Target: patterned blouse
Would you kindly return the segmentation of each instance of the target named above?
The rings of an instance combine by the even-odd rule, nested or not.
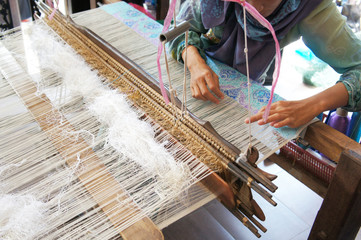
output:
[[[311,13],[292,28],[280,41],[281,48],[301,38],[307,47],[311,49],[315,55],[327,63],[337,72],[341,74],[340,79],[336,82],[342,82],[347,89],[349,96],[348,106],[343,107],[349,111],[361,111],[361,42],[347,25],[346,20],[339,12],[332,0],[323,0]],[[200,52],[201,56],[205,58],[205,49],[211,46],[219,43],[223,33],[223,27],[219,26],[206,30],[202,22],[200,0],[187,0],[183,5],[177,17],[177,23],[187,20],[191,21],[192,27],[189,36],[189,44],[195,46]],[[174,59],[182,63],[181,54],[185,46],[184,34],[169,42],[168,49]]]

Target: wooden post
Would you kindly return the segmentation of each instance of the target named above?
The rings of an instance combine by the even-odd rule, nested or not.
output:
[[[165,19],[166,16],[168,11],[169,5],[169,1],[167,0],[159,0],[157,1],[156,14],[156,18],[157,20],[161,20]]]
[[[342,153],[333,178],[318,214],[312,228],[308,240],[347,240],[355,239],[361,225],[361,156],[353,151],[345,150]]]
[[[96,0],[90,0],[90,9],[93,9],[97,7],[97,5]]]

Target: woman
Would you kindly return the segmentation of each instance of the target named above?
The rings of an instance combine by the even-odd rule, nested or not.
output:
[[[245,122],[249,123],[256,121],[260,124],[269,123],[275,127],[280,127],[284,126],[295,127],[301,126],[311,120],[321,112],[339,107],[343,107],[350,111],[361,111],[361,43],[348,27],[332,0],[248,0],[272,25],[276,32],[281,48],[302,37],[305,44],[321,59],[342,75],[336,84],[323,92],[306,99],[298,101],[282,101],[272,104],[270,114],[266,123],[262,118],[264,108]],[[241,4],[219,0],[188,0],[183,5],[178,17],[178,22],[191,19],[192,27],[189,37],[187,66],[191,74],[191,81],[190,86],[193,97],[218,103],[224,97],[219,87],[218,77],[206,64],[204,60],[206,54],[235,68],[245,74],[243,19],[243,13]],[[250,77],[256,81],[263,82],[265,74],[275,55],[274,44],[271,34],[247,13],[247,31],[250,67]],[[184,36],[180,36],[170,43],[169,48],[173,57],[182,63],[184,56]]]

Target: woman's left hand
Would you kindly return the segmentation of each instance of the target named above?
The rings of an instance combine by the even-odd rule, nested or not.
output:
[[[313,110],[312,111],[312,106],[308,106],[307,100],[302,100],[298,101],[279,101],[272,104],[270,109],[270,113],[268,117],[266,123],[263,119],[263,115],[266,107],[264,107],[256,114],[251,117],[250,120],[247,118],[245,123],[249,123],[257,121],[259,125],[263,125],[268,123],[272,126],[276,128],[287,126],[293,128],[295,128],[307,123],[313,119],[313,118],[319,114]]]
[[[258,124],[263,125],[268,123],[272,126],[276,128],[286,126],[294,128],[304,125],[310,121],[320,113],[324,111],[338,108],[347,105],[348,101],[348,93],[346,88],[343,83],[337,83],[337,84],[315,95],[305,99],[296,101],[282,101],[276,102],[271,105],[270,112],[266,122],[263,119],[263,114],[265,110],[264,106],[258,113],[254,115],[249,119],[248,118],[244,121],[247,123],[258,121]]]

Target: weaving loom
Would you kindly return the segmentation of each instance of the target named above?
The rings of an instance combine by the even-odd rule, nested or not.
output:
[[[228,97],[218,106],[194,100],[187,95],[187,107],[191,114],[174,123],[174,108],[163,103],[158,87],[154,81],[156,74],[154,31],[142,32],[152,37],[146,41],[130,28],[135,22],[121,22],[102,9],[96,9],[73,16],[75,22],[92,30],[93,32],[77,27],[57,13],[53,20],[44,19],[57,34],[42,21],[27,29],[16,29],[4,35],[1,44],[1,100],[6,106],[1,118],[0,187],[1,201],[12,199],[24,204],[14,208],[28,207],[34,209],[34,225],[25,225],[12,226],[10,222],[22,220],[18,217],[11,220],[2,236],[10,238],[86,238],[112,239],[121,236],[126,239],[161,239],[161,229],[193,209],[215,197],[198,182],[202,182],[206,186],[258,236],[258,231],[243,215],[254,221],[257,227],[264,231],[263,227],[253,217],[263,218],[256,205],[247,205],[253,197],[246,194],[253,182],[248,180],[248,185],[236,180],[237,170],[229,168],[240,153],[247,149],[248,127],[241,124],[248,113],[245,105]],[[299,134],[297,130],[285,128],[278,130],[269,127],[252,124],[252,143],[259,151],[261,161],[269,156]],[[172,61],[170,67],[178,97],[182,97],[183,67]],[[232,78],[239,77],[244,81],[244,77],[221,64],[208,59],[209,63],[219,76],[230,74]],[[261,86],[255,85],[252,90],[254,96],[267,93]],[[232,194],[238,195],[243,214],[234,208],[235,203]],[[257,188],[271,203],[275,204],[268,192],[261,189]],[[37,52],[39,59],[33,58],[29,64],[27,56],[32,56],[31,50]],[[256,112],[262,102],[258,100],[251,108]],[[130,16],[139,17],[138,12],[127,9]],[[73,52],[69,45],[87,61],[88,65]],[[36,46],[25,46],[28,37]],[[236,91],[243,93],[241,89],[228,89],[229,93]],[[269,189],[277,189],[268,179]],[[252,167],[247,171],[260,173],[256,168]],[[148,29],[157,28],[151,21]],[[234,185],[232,190],[224,180]],[[207,123],[199,120],[210,121],[214,129]],[[64,43],[57,35],[58,33],[68,44]]]

